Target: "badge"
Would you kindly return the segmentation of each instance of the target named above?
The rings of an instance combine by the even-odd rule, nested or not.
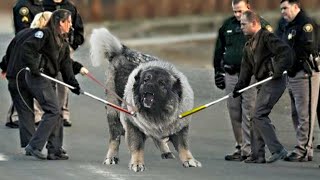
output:
[[[227,30],[227,33],[232,33],[232,30]]]
[[[23,16],[21,20],[23,23],[28,23],[29,21],[28,17],[24,16]]]
[[[273,32],[273,28],[269,25],[265,26],[265,29],[269,31],[269,32]]]
[[[41,39],[43,36],[44,35],[42,31],[38,31],[35,33],[35,37]]]
[[[23,16],[27,16],[29,13],[29,9],[26,7],[22,7],[21,9],[20,7],[19,14]]]
[[[288,40],[291,40],[293,36],[290,32],[288,35]]]
[[[307,24],[303,26],[303,30],[306,32],[312,32],[313,30],[313,26],[311,24]]]

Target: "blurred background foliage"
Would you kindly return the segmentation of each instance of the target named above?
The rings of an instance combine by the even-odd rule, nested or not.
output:
[[[231,12],[231,0],[71,0],[78,8],[85,22],[86,21],[124,20],[139,19],[150,19],[160,17],[171,17],[183,15],[207,15],[219,13],[222,14]],[[279,11],[279,4],[280,0],[251,0],[252,8],[260,12],[271,11]],[[301,2],[303,7],[314,12],[320,8],[320,0],[302,0]],[[12,7],[16,0],[0,0],[0,10],[11,12]]]

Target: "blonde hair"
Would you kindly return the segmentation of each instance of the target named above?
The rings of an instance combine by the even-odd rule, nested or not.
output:
[[[45,25],[46,27],[46,25],[50,18],[52,14],[52,12],[46,11],[36,14],[30,26],[30,28],[43,28]]]

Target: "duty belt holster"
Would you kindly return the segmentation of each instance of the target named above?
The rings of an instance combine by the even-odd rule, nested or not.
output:
[[[229,65],[225,64],[224,67],[225,72],[226,72],[231,75],[233,75],[240,72],[240,68],[233,65]]]
[[[313,70],[317,72],[319,72],[319,67],[318,67],[320,64],[319,60],[320,62],[319,56],[314,57],[312,54],[310,54],[309,59],[303,61],[303,68],[305,71],[307,73],[311,75]]]

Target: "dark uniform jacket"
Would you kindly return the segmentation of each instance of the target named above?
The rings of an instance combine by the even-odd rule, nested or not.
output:
[[[233,16],[225,20],[223,24],[219,30],[214,53],[213,62],[215,70],[218,71],[223,72],[223,64],[231,65],[238,69],[238,73],[240,71],[240,67],[243,53],[243,48],[247,40],[247,38],[243,33],[240,27],[240,21],[237,20],[236,17]],[[262,18],[261,19],[261,26],[266,29],[267,29],[272,32],[272,28],[269,23]]]
[[[18,72],[22,69],[26,67],[24,63],[20,62],[21,60],[21,53],[18,53],[22,46],[22,43],[29,37],[34,35],[38,30],[39,29],[24,28],[26,29],[21,30],[11,41],[7,48],[5,56],[3,57],[1,62],[0,63],[0,67],[4,73],[5,71],[7,79],[15,79],[17,75]],[[76,61],[72,61],[72,66],[74,74],[78,74],[83,66],[83,65]],[[24,76],[22,75],[18,77],[24,78]]]
[[[293,21],[287,23],[284,19],[280,20],[278,26],[277,35],[282,39],[289,44],[292,48],[295,54],[294,65],[292,69],[288,73],[289,76],[295,76],[296,73],[301,70],[305,70],[308,73],[310,73],[310,68],[314,69],[318,66],[311,60],[309,58],[312,53],[314,58],[318,51],[318,47],[317,36],[318,27],[314,21],[306,15],[304,11],[301,10],[297,15]]]
[[[42,5],[42,1],[44,0],[18,0],[16,4],[14,5],[13,10],[13,18],[14,22],[15,34],[16,34],[20,31],[25,28],[29,28],[32,21],[33,20],[35,15],[39,13],[44,11]]]
[[[65,9],[70,11],[72,15],[72,26],[74,30],[72,31],[70,31],[69,40],[70,46],[75,50],[81,45],[84,43],[84,29],[82,19],[75,6],[75,5],[68,0],[63,0],[59,3],[52,2],[54,1],[52,0],[43,0],[43,4],[45,12],[46,11],[50,11],[52,12],[58,9]]]
[[[37,31],[23,42],[22,46],[18,53],[21,53],[20,61],[27,67],[29,67],[31,72],[42,70],[42,72],[52,77],[56,77],[59,71],[61,72],[64,82],[65,82],[75,87],[80,87],[76,79],[75,79],[72,67],[72,62],[70,58],[70,51],[68,43],[61,38],[62,42],[61,40],[60,46],[54,37],[53,32],[47,28],[42,29],[35,29]]]
[[[37,30],[28,28],[21,30],[13,39],[10,43],[6,51],[5,55],[2,59],[0,66],[3,72],[6,72],[6,75],[7,79],[15,79],[18,72],[25,67],[21,61],[21,53],[19,53],[19,51],[21,47],[23,42],[29,37],[34,34]],[[19,76],[20,78],[24,78],[24,76]]]
[[[293,64],[292,51],[289,46],[274,34],[264,29],[260,29],[245,45],[244,50],[243,60],[241,64],[241,70],[238,82],[235,89],[239,90],[249,85],[252,74],[259,81],[269,77],[270,76],[277,77],[281,77],[284,71],[290,68]]]

